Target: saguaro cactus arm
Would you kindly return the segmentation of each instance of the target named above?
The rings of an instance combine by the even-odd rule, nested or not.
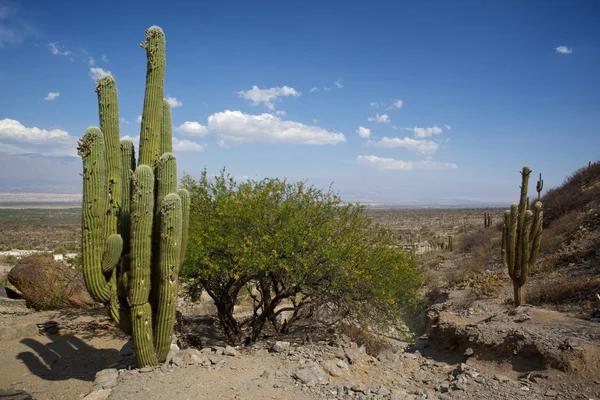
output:
[[[84,278],[91,296],[96,301],[106,303],[110,298],[110,288],[102,272],[102,259],[104,254],[105,240],[106,211],[108,197],[107,193],[105,147],[104,137],[99,128],[89,127],[79,142],[78,153],[83,158],[83,193],[82,216],[82,254]]]

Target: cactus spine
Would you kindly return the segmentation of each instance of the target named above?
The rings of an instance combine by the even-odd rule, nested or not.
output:
[[[83,160],[83,228],[82,242],[84,278],[94,300],[106,304],[110,316],[124,332],[132,334],[136,350],[137,363],[139,367],[156,365],[166,360],[170,347],[175,320],[179,270],[185,254],[188,237],[190,197],[186,189],[177,189],[177,173],[176,158],[171,154],[172,141],[170,107],[164,99],[165,39],[163,31],[156,26],[146,30],[146,41],[141,46],[146,49],[148,62],[138,164],[136,169],[134,145],[128,140],[119,141],[119,122],[117,88],[115,80],[109,76],[98,80],[96,90],[98,96],[100,128],[89,127],[80,141],[78,150]]]
[[[527,194],[529,179],[531,172],[529,166],[524,166],[521,173],[522,179],[520,198],[519,204],[512,204],[511,209],[505,211],[501,255],[503,264],[507,270],[513,282],[514,294],[514,305],[517,307],[523,304],[525,299],[523,287],[527,280],[528,273],[535,264],[539,250],[542,230],[542,222],[543,216],[542,203],[537,200],[533,207],[533,211],[527,209]]]

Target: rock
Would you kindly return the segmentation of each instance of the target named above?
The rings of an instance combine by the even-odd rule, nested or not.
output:
[[[110,389],[114,388],[117,384],[119,375],[118,370],[114,368],[106,369],[97,372],[96,374],[93,386],[92,391],[96,391],[102,389]]]
[[[344,375],[344,371],[338,367],[335,361],[331,360],[327,360],[322,363],[323,370],[333,377],[339,377],[343,375]]]
[[[465,350],[464,355],[468,357],[472,356],[474,354],[474,350],[470,347]]]
[[[173,355],[171,362],[176,366],[197,365],[209,365],[210,363],[206,355],[202,354],[196,349],[186,349],[180,351]]]
[[[346,348],[344,349],[345,355],[350,364],[356,364],[360,363],[360,357],[359,353],[356,349]]]
[[[230,346],[228,346],[223,350],[223,354],[227,356],[231,356],[233,357],[237,356],[237,352],[235,348]]]
[[[22,294],[10,288],[0,284],[0,298],[13,299],[21,299],[23,298]]]
[[[312,365],[310,366],[306,366],[300,369],[293,373],[293,377],[303,383],[309,387],[312,387],[325,381],[324,372],[317,366]]]
[[[270,349],[271,352],[280,353],[286,352],[289,351],[290,347],[290,343],[289,342],[281,341],[276,341]]]
[[[333,351],[333,355],[337,358],[343,360],[347,359],[343,348],[339,347],[336,347]]]
[[[225,349],[224,347],[216,346],[212,348],[214,349],[215,355],[222,355]]]
[[[514,322],[520,323],[531,319],[531,318],[528,314],[524,313],[520,313],[522,314],[519,314],[515,317]]]
[[[51,306],[45,301],[53,295],[65,296],[61,306],[69,308],[87,308],[95,305],[86,288],[82,274],[63,263],[54,260],[51,255],[44,254],[26,257],[18,261],[8,274],[8,281],[17,288],[34,308],[38,309]]]
[[[0,341],[19,340],[25,338],[35,337],[39,335],[39,329],[36,323],[32,322],[18,322],[20,323],[8,324],[0,324]]]
[[[494,380],[502,382],[509,382],[510,380],[511,379],[503,375],[497,374],[496,373],[493,377]]]
[[[99,389],[101,390],[97,390],[90,393],[84,397],[84,400],[107,400],[109,397],[111,393],[112,389]]]
[[[351,388],[352,391],[355,392],[366,394],[368,394],[369,390],[369,389],[364,383],[360,382],[358,383],[353,385]]]
[[[0,400],[33,400],[33,397],[26,392],[22,390],[0,390]]]
[[[176,353],[177,354],[180,350],[180,349],[178,345],[174,343],[172,343],[168,354],[167,355],[165,362],[165,364],[167,364],[171,363],[172,359]]]
[[[336,365],[343,370],[347,371],[349,370],[349,366],[346,361],[345,361],[341,359],[337,359],[336,361]]]
[[[205,354],[212,354],[213,352],[212,348],[207,347],[200,349],[200,353]]]
[[[399,356],[391,351],[390,350],[386,350],[382,352],[377,356],[377,360],[384,363],[386,362],[390,362],[392,363],[398,360]]]
[[[558,396],[558,392],[551,390],[549,390],[545,392],[545,396],[548,397],[554,397]],[[1,396],[0,398],[1,400]]]
[[[391,395],[391,391],[387,388],[382,386],[377,390],[377,394],[380,396],[387,396]]]

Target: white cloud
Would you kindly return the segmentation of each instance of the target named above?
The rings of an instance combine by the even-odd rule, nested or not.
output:
[[[52,54],[57,55],[68,56],[72,54],[71,51],[67,50],[60,50],[65,48],[63,47],[65,46],[61,46],[56,43],[49,43],[48,46]]]
[[[90,66],[94,66],[95,64],[95,60],[94,58],[90,56],[88,59],[88,65]]]
[[[243,98],[251,101],[254,106],[263,103],[268,109],[273,110],[275,107],[273,103],[277,98],[292,96],[297,97],[301,96],[301,92],[295,90],[294,88],[285,86],[262,89],[255,85],[250,90],[237,92],[238,95]]]
[[[126,118],[122,117],[120,119],[121,124],[122,123],[127,124],[131,124],[131,122],[129,122]]]
[[[388,115],[386,114],[379,115],[379,113],[377,113],[375,117],[370,117],[369,116],[368,121],[372,121],[380,123],[390,123],[391,120],[390,119]]]
[[[331,89],[331,87],[324,87],[323,90],[326,91],[330,91]]]
[[[287,114],[286,112],[282,110],[279,110],[275,112],[275,115],[281,116],[285,116]]]
[[[382,170],[395,170],[408,171],[418,169],[427,169],[431,170],[448,169],[453,169],[457,168],[457,165],[453,163],[441,163],[430,160],[416,161],[410,161],[398,160],[391,158],[385,158],[372,155],[361,155],[356,158],[358,163],[362,164]]]
[[[381,105],[380,104],[376,102],[372,102],[370,103],[369,103],[372,108],[377,108]]]
[[[135,147],[139,148],[139,142],[140,136],[138,135],[132,137],[128,135],[124,135],[126,136],[121,137],[121,140],[131,140]]]
[[[417,127],[413,128],[413,130],[415,137],[419,138],[423,138],[441,134],[443,130],[436,125],[432,126],[434,127],[424,128]]]
[[[450,131],[451,129],[452,131],[452,127],[449,125],[445,125],[445,128]]]
[[[369,138],[371,133],[370,129],[360,126],[356,132],[361,138]]]
[[[19,16],[20,12],[22,8],[9,5],[9,2],[1,1],[0,4],[0,19],[2,23],[0,26],[0,49],[8,45],[17,44],[22,42],[29,37],[37,33],[36,28],[30,23]]]
[[[109,61],[105,55],[102,55],[101,58],[103,62],[108,63]]]
[[[44,99],[44,100],[51,101],[57,98],[60,94],[60,92],[49,92],[47,96]]]
[[[198,122],[194,121],[187,121],[178,127],[177,126],[177,131],[182,134],[188,136],[205,136],[208,132],[207,126],[204,126]]]
[[[6,118],[0,121],[0,147],[2,151],[15,154],[36,153],[46,155],[76,155],[77,142],[77,138],[68,134],[65,130],[57,129],[48,130],[35,127],[30,128],[26,127],[16,120]]]
[[[559,46],[555,48],[555,50],[556,52],[562,54],[572,54],[572,48],[570,48],[566,46]]]
[[[313,118],[312,121],[314,124],[317,124],[317,119],[315,118]]]
[[[334,85],[338,88],[343,88],[343,85],[341,84],[341,80],[339,80],[335,82]]]
[[[403,138],[392,138],[384,137],[378,141],[369,141],[369,146],[380,148],[405,148],[415,153],[422,154],[427,154],[429,155],[435,153],[439,148],[439,144],[433,141],[419,140],[407,137]]]
[[[177,108],[182,106],[183,105],[181,101],[180,101],[174,97],[166,97],[165,100],[170,104],[171,108]]]
[[[403,100],[399,99],[396,99],[388,108],[387,106],[387,110],[394,109],[399,109],[403,107]]]
[[[136,121],[137,123],[141,123],[142,119],[142,117],[140,114],[137,118],[136,116]]]
[[[208,117],[208,128],[210,132],[215,134],[225,143],[265,142],[270,143],[309,144],[335,144],[347,141],[343,133],[331,132],[316,126],[309,126],[295,121],[285,121],[275,115],[266,113],[255,115],[246,114],[239,111],[226,111],[213,114]]]
[[[111,71],[98,67],[92,67],[91,69],[90,67],[89,75],[92,80],[97,80],[103,77],[104,76],[112,76],[112,75]]]
[[[204,151],[205,146],[199,144],[190,140],[184,139],[177,139],[176,137],[172,137],[173,150],[179,151],[183,151],[200,152]]]
[[[319,88],[315,87],[312,87],[310,90],[310,92],[314,92],[319,91]]]

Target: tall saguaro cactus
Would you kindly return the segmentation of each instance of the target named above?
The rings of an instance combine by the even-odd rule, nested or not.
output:
[[[539,250],[542,231],[542,222],[543,216],[542,203],[537,200],[533,207],[533,211],[527,209],[528,205],[527,191],[531,170],[528,166],[524,166],[521,173],[522,180],[519,204],[512,204],[511,209],[505,211],[501,255],[503,264],[507,270],[513,282],[514,294],[514,305],[517,307],[524,303],[524,286],[527,280],[528,274],[535,264]]]
[[[165,361],[169,352],[175,320],[179,270],[184,258],[188,237],[190,199],[186,189],[177,189],[177,174],[176,159],[172,152],[172,140],[170,107],[164,99],[165,39],[163,31],[154,25],[146,31],[146,41],[141,45],[147,52],[147,65],[146,86],[140,140],[140,156],[136,167],[134,146],[130,140],[119,140],[119,119],[116,81],[110,75],[99,79],[96,88],[98,96],[100,127],[89,127],[79,142],[78,151],[83,160],[83,225],[82,245],[84,277],[91,296],[97,301],[106,304],[110,316],[123,331],[133,336],[138,366],[152,366]]]

